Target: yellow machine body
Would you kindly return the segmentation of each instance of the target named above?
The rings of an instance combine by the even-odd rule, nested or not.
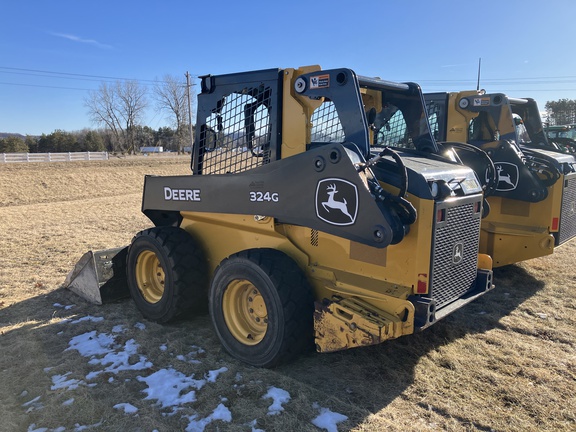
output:
[[[547,188],[547,198],[538,202],[530,202],[498,196],[489,196],[487,200],[490,206],[490,213],[481,221],[480,253],[492,256],[494,267],[499,267],[534,258],[545,256],[553,253],[555,244],[554,234],[558,234],[567,177],[562,172],[559,180]],[[463,109],[459,104],[464,98],[476,98],[478,105],[488,98],[475,91],[449,93],[447,108],[446,142],[470,142],[470,123],[480,114],[469,109],[470,105]],[[476,130],[475,134],[490,142],[481,147],[490,154],[490,149],[498,147],[500,137],[515,135],[514,123],[509,109],[501,109],[499,119],[487,118],[490,122],[490,130]],[[497,130],[497,136],[492,134]]]

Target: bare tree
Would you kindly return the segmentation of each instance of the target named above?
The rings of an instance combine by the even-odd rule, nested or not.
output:
[[[97,91],[91,92],[85,100],[85,105],[88,109],[91,120],[98,125],[103,126],[112,133],[114,140],[114,149],[133,153],[135,149],[136,128],[141,120],[148,103],[146,99],[147,90],[136,81],[117,81],[112,85],[103,82]]]
[[[162,112],[167,113],[172,123],[176,130],[176,139],[179,152],[182,152],[183,144],[186,138],[188,121],[188,113],[189,107],[187,95],[187,85],[186,80],[170,75],[165,75],[162,80],[154,87],[154,98],[156,102],[156,108]]]

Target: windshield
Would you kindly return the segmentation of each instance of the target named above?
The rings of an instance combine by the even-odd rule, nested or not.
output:
[[[405,149],[412,149],[436,152],[437,148],[431,134],[428,119],[425,113],[423,101],[419,88],[413,88],[409,91],[398,91],[378,89],[366,86],[361,88],[363,103],[370,131],[370,143],[372,147],[382,147],[386,146]]]
[[[576,140],[576,129],[568,129],[564,130],[548,130],[546,135],[550,138],[566,138],[574,140]]]

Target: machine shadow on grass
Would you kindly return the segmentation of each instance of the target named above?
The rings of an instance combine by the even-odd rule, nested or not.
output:
[[[494,276],[496,288],[421,332],[385,342],[378,345],[324,354],[311,353],[292,364],[282,366],[278,371],[296,380],[305,379],[307,384],[316,391],[328,395],[330,400],[346,401],[357,408],[357,418],[348,417],[354,425],[362,423],[370,414],[376,413],[387,406],[413,384],[415,367],[426,355],[470,334],[483,333],[493,329],[505,328],[499,323],[501,319],[509,314],[544,287],[545,283],[534,278],[521,266],[511,265],[503,268],[495,269]],[[491,430],[490,425],[472,424],[476,430]],[[463,423],[470,423],[469,419],[457,419],[453,412],[444,416],[459,420]]]
[[[189,410],[203,414],[202,405],[213,408],[218,397],[226,397],[234,416],[234,423],[251,420],[234,412],[247,405],[246,412],[252,412],[261,405],[262,413],[256,415],[268,423],[258,426],[273,429],[278,416],[265,416],[270,401],[261,400],[268,386],[284,387],[292,396],[292,402],[284,408],[296,419],[312,419],[311,401],[317,401],[322,405],[347,416],[348,420],[340,425],[345,430],[361,425],[370,415],[379,412],[414,384],[416,367],[423,357],[467,335],[503,328],[499,321],[544,287],[544,283],[534,278],[521,266],[512,265],[495,271],[495,289],[422,332],[368,347],[322,354],[310,351],[288,364],[269,370],[247,366],[231,357],[221,348],[208,316],[191,317],[163,326],[144,320],[130,299],[100,306],[91,305],[64,288],[11,305],[1,310],[0,323],[5,332],[0,338],[0,346],[5,354],[17,355],[17,348],[11,346],[21,339],[33,344],[21,346],[37,359],[32,364],[36,369],[24,374],[22,379],[4,387],[5,410],[18,412],[15,425],[27,427],[34,422],[39,426],[44,425],[44,409],[26,414],[22,404],[41,393],[43,402],[48,404],[46,398],[57,397],[56,415],[66,397],[60,392],[50,397],[50,375],[71,373],[70,378],[83,379],[92,369],[88,364],[88,359],[80,357],[76,351],[65,351],[71,337],[89,331],[110,332],[113,326],[122,325],[130,330],[124,338],[134,337],[142,347],[141,351],[154,365],[154,370],[171,366],[175,359],[157,348],[164,343],[172,353],[185,355],[193,344],[207,351],[202,360],[203,366],[184,366],[184,374],[200,373],[225,366],[229,371],[219,379],[216,395],[201,395]],[[104,382],[93,388],[83,390],[91,393],[91,402],[108,414],[108,423],[125,421],[119,413],[110,409],[109,388],[113,386]],[[126,387],[132,400],[116,400],[143,406],[143,385],[133,379]],[[181,427],[177,419],[167,420],[151,401],[145,401],[156,424],[166,426],[166,420],[173,427]],[[0,362],[1,370],[14,376],[22,375],[21,366],[7,358]],[[103,317],[99,322],[88,321],[71,324],[54,319],[78,319],[86,316]],[[89,424],[99,420],[101,413],[77,418],[73,423]],[[242,376],[247,389],[238,392],[237,376]],[[469,419],[455,417],[453,412],[444,415],[467,424]],[[19,396],[23,390],[36,387],[25,399]],[[136,322],[146,325],[145,333],[134,329]],[[300,420],[305,423],[300,430],[314,430],[309,421]],[[473,424],[476,430],[490,430],[489,425]],[[147,411],[141,411],[143,419],[147,416]],[[75,305],[68,310],[63,307],[71,304]],[[127,376],[127,371],[118,380]]]

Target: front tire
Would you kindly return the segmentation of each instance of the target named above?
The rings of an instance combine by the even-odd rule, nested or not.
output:
[[[135,236],[128,251],[127,262],[127,276],[129,289],[132,297],[143,316],[148,319],[160,323],[165,323],[174,319],[186,312],[204,310],[207,303],[207,275],[206,262],[202,251],[192,237],[185,231],[176,227],[156,227],[142,231]]]
[[[257,367],[273,367],[282,362],[288,362],[305,349],[313,346],[313,299],[311,289],[303,273],[295,262],[285,254],[275,249],[254,249],[235,254],[224,260],[216,270],[210,290],[209,309],[216,332],[224,348],[233,356],[244,362]]]

